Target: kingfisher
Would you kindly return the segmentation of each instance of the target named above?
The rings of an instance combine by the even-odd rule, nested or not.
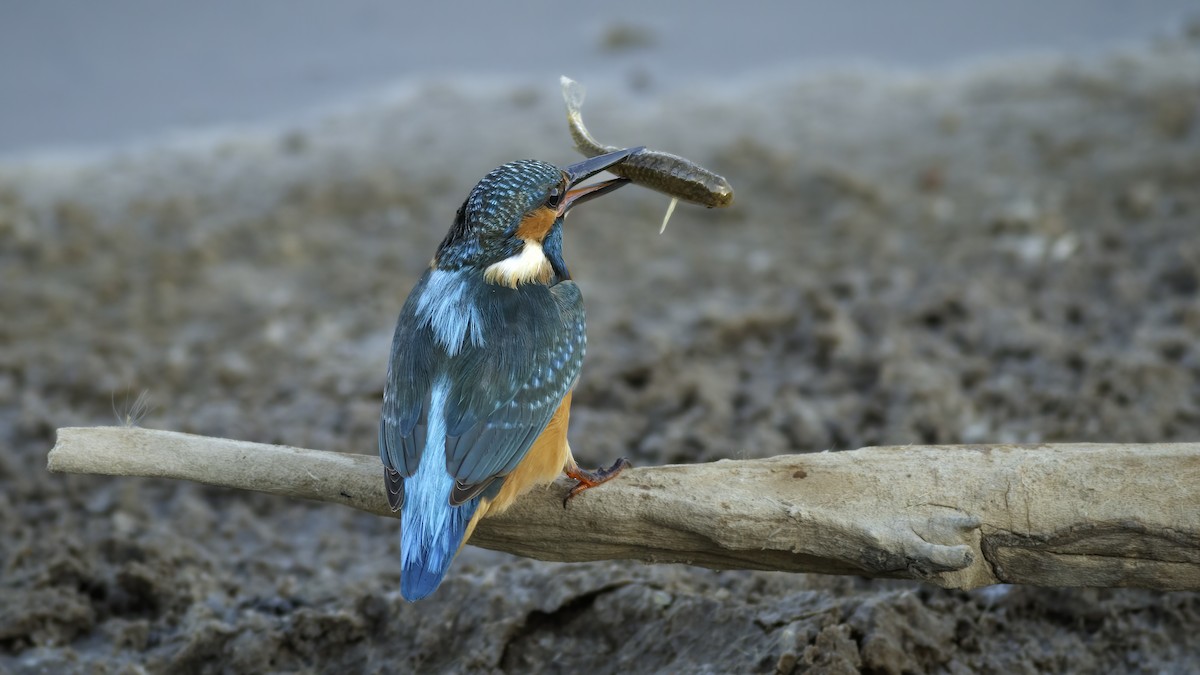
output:
[[[607,469],[583,471],[574,460],[566,437],[572,393],[586,352],[585,320],[581,294],[563,259],[563,222],[571,208],[624,186],[627,178],[584,182],[643,149],[636,147],[603,154],[563,168],[536,159],[511,162],[492,170],[470,192],[431,262],[402,307],[395,330],[387,372],[379,432],[379,449],[390,508],[401,513],[401,593],[410,602],[426,597],[440,585],[452,561],[482,517],[499,514],[533,486],[553,481],[561,472],[577,482],[563,501],[616,476],[628,463],[623,457]]]

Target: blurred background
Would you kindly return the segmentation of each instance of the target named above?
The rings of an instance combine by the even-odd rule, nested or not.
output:
[[[658,233],[667,198],[634,185],[572,212],[564,254],[586,300],[589,346],[571,413],[570,443],[581,464],[600,467],[623,455],[642,466],[903,444],[1196,441],[1200,436],[1200,31],[1192,2],[1066,2],[746,3],[509,3],[8,1],[0,3],[0,673],[531,672],[1200,672],[1200,593],[1004,587],[965,594],[898,582],[607,561],[576,565],[550,564],[466,547],[438,592],[415,606],[399,597],[398,522],[340,508],[172,481],[50,475],[44,465],[58,427],[121,424],[374,455],[383,381],[396,315],[473,184],[494,166],[522,157],[574,162],[557,79],[567,73],[589,88],[583,116],[600,142],[674,151],[728,176],[737,196],[729,209],[680,205],[664,235]]]
[[[311,0],[257,2],[248,7],[233,2],[173,3],[133,0],[98,3],[55,0],[32,3],[7,3],[0,11],[0,156],[52,148],[103,145],[193,129],[256,122],[353,102],[411,82],[463,76],[484,81],[554,82],[563,73],[587,83],[622,81],[641,89],[743,80],[783,69],[862,65],[891,69],[942,69],[1008,54],[1053,53],[1089,54],[1176,29],[1196,3],[1183,0],[1131,3],[1115,0],[1044,2],[963,3],[945,0],[871,4],[870,8],[838,2],[693,3],[616,0],[594,3],[414,3],[356,0],[334,3]]]

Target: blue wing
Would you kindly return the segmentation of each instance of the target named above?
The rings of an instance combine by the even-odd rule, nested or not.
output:
[[[417,309],[429,285],[430,273],[426,272],[410,294],[401,311],[394,334],[385,387],[379,434],[379,450],[384,470],[389,503],[393,511],[399,510],[404,501],[403,478],[412,475],[418,467],[428,421],[428,409],[434,369],[439,359],[431,326],[419,319]]]
[[[582,301],[577,285],[566,280],[551,287],[532,285],[512,292],[506,301],[492,302],[492,309],[503,326],[488,347],[468,354],[455,362],[455,385],[447,405],[447,469],[457,482],[450,498],[452,504],[464,503],[491,487],[498,490],[500,479],[515,469],[555,413],[564,397],[576,383],[586,348],[586,339]]]
[[[491,487],[498,490],[497,480],[514,470],[543,430],[577,380],[587,346],[582,301],[576,284],[567,280],[552,287],[536,287],[514,307],[498,309],[519,309],[519,316],[510,317],[502,340],[489,348],[470,355],[461,362],[455,389],[447,407],[447,468],[457,483],[451,497],[451,504],[463,503]]]
[[[492,488],[518,465],[577,380],[586,345],[582,300],[577,286],[568,280],[550,287],[530,283],[514,290],[474,283],[468,276],[436,271],[426,274],[404,306],[395,335],[381,420],[380,445],[391,506],[396,510],[403,502],[403,479],[414,474],[421,463],[429,414],[445,414],[447,472],[456,480],[449,500],[452,505],[462,504]],[[429,411],[431,382],[443,374],[451,385],[443,411]]]

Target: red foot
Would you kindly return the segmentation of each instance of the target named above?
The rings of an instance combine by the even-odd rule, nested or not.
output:
[[[595,471],[587,471],[575,466],[565,469],[564,473],[570,478],[578,482],[568,493],[562,502],[565,509],[568,501],[585,490],[598,486],[616,477],[622,471],[632,465],[626,458],[619,458],[609,469],[599,469]]]

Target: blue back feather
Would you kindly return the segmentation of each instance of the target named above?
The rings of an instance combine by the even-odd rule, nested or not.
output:
[[[404,481],[406,504],[402,511],[401,552],[402,571],[401,592],[408,601],[416,601],[426,596],[438,587],[461,545],[467,526],[479,503],[476,498],[458,506],[450,506],[449,495],[454,486],[454,479],[445,468],[446,427],[445,412],[449,388],[448,379],[443,375],[433,384],[425,448],[418,470]]]

